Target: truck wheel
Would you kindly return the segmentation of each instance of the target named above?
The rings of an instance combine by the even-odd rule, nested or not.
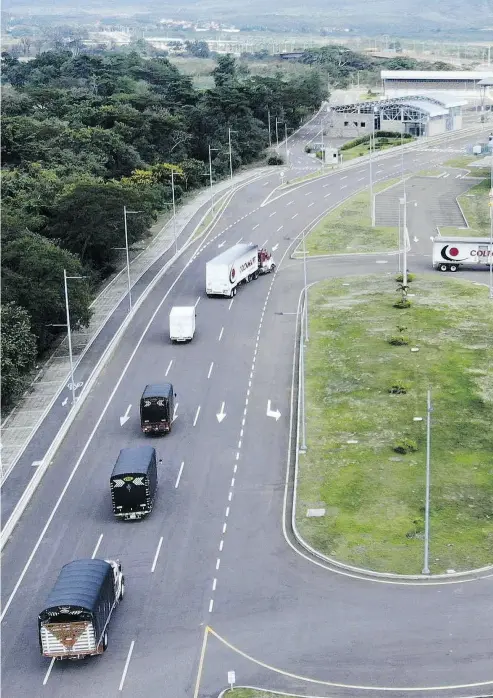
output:
[[[449,266],[449,270],[452,272],[454,272],[458,271],[458,265],[452,264]]]
[[[123,599],[125,591],[125,577],[123,576],[122,578],[120,591],[119,600],[120,601]]]
[[[232,291],[232,297],[236,296],[237,291],[237,287],[235,287]]]
[[[246,283],[250,283],[252,279],[251,275],[248,275],[246,279]]]
[[[444,264],[440,264],[439,266],[439,270],[442,272],[444,272],[448,271],[448,265]]]
[[[104,652],[107,650],[108,646],[108,636],[107,632],[105,632],[103,637],[102,646],[102,652]]]

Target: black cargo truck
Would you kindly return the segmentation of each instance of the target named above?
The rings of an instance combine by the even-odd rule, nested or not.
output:
[[[114,515],[125,520],[139,519],[150,513],[153,507],[158,483],[157,474],[157,458],[155,448],[148,446],[141,446],[121,449],[110,478],[110,488]]]

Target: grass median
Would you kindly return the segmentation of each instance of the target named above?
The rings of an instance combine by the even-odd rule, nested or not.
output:
[[[396,227],[371,227],[369,191],[365,190],[353,196],[326,215],[312,230],[306,237],[306,247],[308,255],[314,256],[346,253],[364,253],[386,251],[398,248],[398,235]],[[375,194],[388,188],[400,180],[394,179],[373,186]],[[302,256],[302,245],[297,248],[295,255]]]
[[[225,697],[234,698],[290,698],[289,694],[273,693],[266,691],[254,689],[244,688],[234,688],[233,692],[230,689],[225,692]]]
[[[493,351],[493,316],[485,288],[463,281],[428,275],[412,281],[412,307],[402,310],[392,306],[398,298],[394,276],[351,277],[350,283],[336,280],[316,285],[310,292],[310,337],[306,354],[307,453],[300,455],[296,520],[300,534],[314,549],[346,563],[384,572],[420,574],[423,562],[426,441],[426,395],[428,387],[432,388],[430,567],[433,574],[454,570],[460,571],[493,563]],[[325,509],[325,515],[319,518],[307,517],[307,509]],[[394,347],[388,341],[394,335],[410,343]],[[392,386],[399,386],[404,392],[391,394]]]

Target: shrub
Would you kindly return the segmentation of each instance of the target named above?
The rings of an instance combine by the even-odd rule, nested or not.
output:
[[[284,159],[280,156],[276,154],[272,155],[270,155],[267,160],[267,164],[270,165],[283,165],[284,163]]]
[[[391,386],[388,391],[391,394],[406,394],[408,390],[409,389],[407,385],[401,384],[396,383]]]
[[[393,451],[400,454],[405,454],[418,451],[418,445],[416,441],[408,437],[404,437],[395,443],[393,447]]]
[[[407,275],[407,279],[408,283],[412,282],[415,278],[415,274],[411,273],[408,273]],[[404,278],[402,273],[400,273],[395,277],[396,282],[402,283]]]
[[[404,298],[401,298],[393,304],[393,307],[400,309],[406,309],[411,307],[411,303],[408,299],[403,297]]]
[[[409,343],[409,338],[403,335],[393,335],[388,339],[388,343],[395,346],[399,346],[408,345]]]
[[[312,153],[312,147],[308,145],[306,145],[304,149],[305,153]]]

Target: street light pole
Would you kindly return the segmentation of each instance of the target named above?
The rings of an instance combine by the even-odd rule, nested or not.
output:
[[[302,235],[303,247],[303,257],[304,277],[305,299],[305,306],[304,304],[305,312],[305,338],[307,342],[309,341],[308,318],[308,299],[307,278],[307,274],[306,255],[307,257],[306,249],[305,232],[305,228]]]
[[[174,237],[175,251],[176,255],[178,250],[177,244],[176,221],[176,213],[175,198],[174,175],[174,171],[172,168],[171,173],[172,195],[173,218],[173,229]]]
[[[324,168],[325,162],[325,158],[324,137],[324,130],[323,117],[321,117],[321,152],[322,168]]]
[[[403,276],[403,286],[407,286],[408,281],[407,272],[407,196],[405,191],[404,195],[400,202],[403,206],[403,214],[402,218],[403,224],[402,226],[403,230],[402,239],[403,249],[403,268],[402,272]]]
[[[490,155],[491,159],[490,184],[490,199],[489,203],[490,209],[490,234],[489,257],[489,298],[493,300],[493,150]]]
[[[277,148],[279,147],[279,143],[278,126],[278,118],[276,115],[275,124],[276,138]]]
[[[284,124],[285,128],[285,138],[286,158],[286,164],[289,168],[289,157],[288,142],[287,125],[286,123]]]
[[[127,271],[128,291],[129,309],[129,313],[132,309],[131,284],[130,272],[129,251],[128,239],[127,216],[127,209],[124,205],[124,221],[125,241],[126,259]]]
[[[431,444],[431,414],[433,410],[431,404],[431,390],[428,390],[427,397],[427,433],[426,456],[426,484],[425,507],[425,541],[423,574],[427,575],[430,573],[429,566],[429,527],[430,505],[430,466]]]
[[[268,129],[269,143],[269,147],[272,147],[271,127],[271,120],[270,109],[268,109]]]
[[[211,147],[209,144],[209,174],[210,180],[211,202],[211,207],[212,215],[214,215],[214,201],[213,190],[212,169],[211,151]]]
[[[300,385],[299,385],[301,408],[301,437],[300,452],[306,452],[306,435],[305,394],[305,383],[304,340],[303,317],[302,314],[300,329],[300,348],[299,352],[300,372]],[[305,287],[305,301],[306,303],[307,291]]]
[[[67,279],[82,279],[86,277],[82,276],[67,276],[66,270],[64,268],[64,293],[65,297],[66,319],[66,325],[68,333],[69,358],[70,364],[70,370],[71,382],[70,387],[72,395],[72,407],[75,403],[75,392],[76,388],[74,378],[73,354],[72,350],[71,331],[70,317],[69,302]]]

